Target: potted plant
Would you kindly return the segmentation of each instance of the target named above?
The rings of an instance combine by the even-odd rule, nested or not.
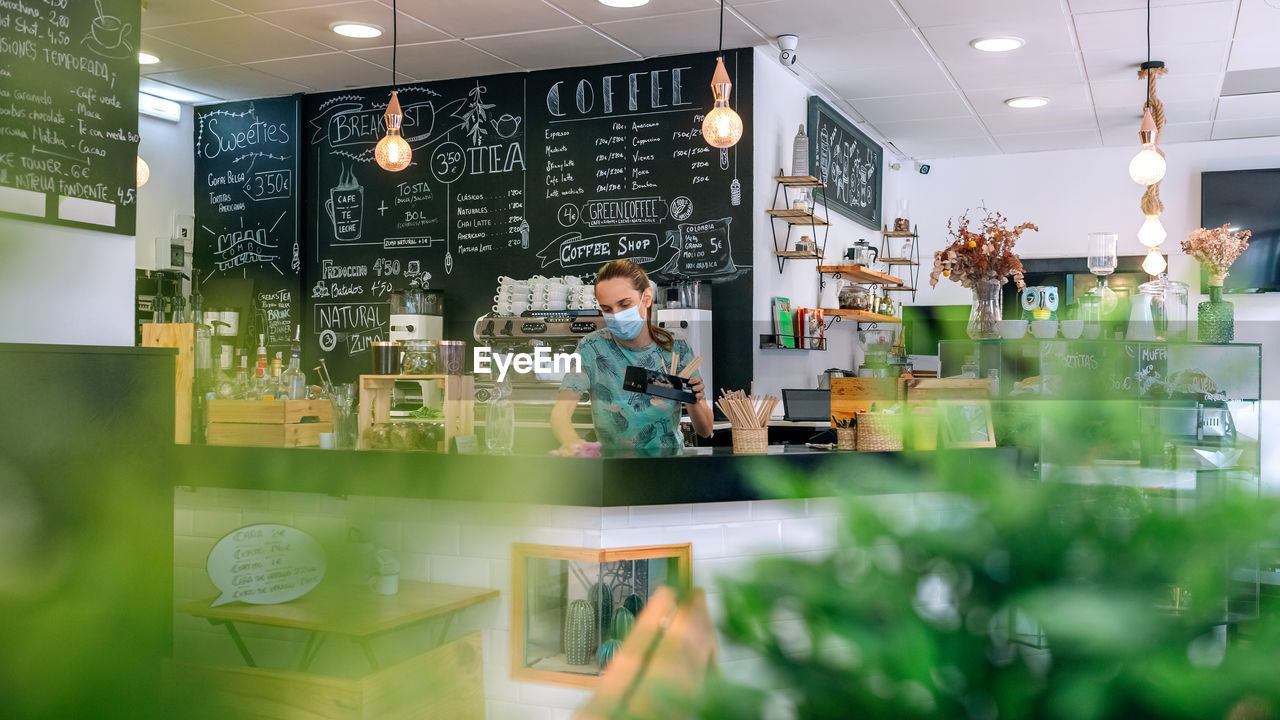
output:
[[[1036,225],[1026,222],[1010,228],[1007,217],[984,208],[985,213],[976,223],[970,220],[968,210],[956,220],[948,220],[948,233],[952,240],[948,246],[934,254],[934,265],[930,277],[930,285],[935,287],[941,277],[948,277],[973,291],[974,298],[966,333],[973,339],[987,339],[1000,337],[998,325],[1002,314],[1001,287],[1011,277],[1020,289],[1025,287],[1022,262],[1013,249],[1019,237],[1026,230],[1039,230]]]
[[[1206,271],[1208,278],[1209,300],[1198,304],[1198,337],[1202,342],[1231,342],[1234,338],[1233,305],[1222,297],[1224,281],[1232,265],[1248,247],[1252,231],[1242,230],[1233,232],[1228,224],[1211,229],[1200,228],[1191,232],[1181,244],[1183,252],[1195,258]]]

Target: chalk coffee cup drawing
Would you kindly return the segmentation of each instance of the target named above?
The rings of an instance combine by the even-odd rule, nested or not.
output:
[[[123,38],[131,32],[131,24],[121,22],[118,18],[108,15],[101,15],[93,19],[91,26],[91,35],[103,48],[109,50],[117,48],[121,43]]]
[[[357,187],[352,189],[336,188],[330,189],[331,197],[325,203],[326,210],[332,223],[336,240],[343,242],[350,242],[360,240],[362,232],[363,187]]]

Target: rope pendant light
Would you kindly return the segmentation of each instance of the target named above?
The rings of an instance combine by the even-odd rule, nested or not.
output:
[[[1166,122],[1164,107],[1156,92],[1157,79],[1168,72],[1164,62],[1150,60],[1151,49],[1150,30],[1151,15],[1150,0],[1147,1],[1147,61],[1141,64],[1137,77],[1147,80],[1147,96],[1142,124],[1139,131],[1141,149],[1130,162],[1129,171],[1132,180],[1147,187],[1140,204],[1145,219],[1137,234],[1139,241],[1150,250],[1142,265],[1143,270],[1150,275],[1159,275],[1167,269],[1167,263],[1159,248],[1168,235],[1158,218],[1164,210],[1159,195],[1159,185],[1165,175],[1167,168],[1164,152],[1158,147],[1158,142]]]
[[[722,148],[732,147],[741,139],[743,132],[743,124],[740,116],[730,107],[729,102],[732,84],[723,62],[723,42],[724,0],[720,0],[719,40],[715,71],[711,82],[714,98],[714,107],[704,118],[702,129],[703,138],[713,147]]]
[[[396,61],[398,41],[398,13],[395,0],[393,0],[393,34],[392,91],[385,115],[386,134],[378,143],[375,149],[375,159],[379,166],[388,171],[397,172],[404,170],[411,164],[412,150],[408,143],[401,134],[403,116],[396,89]]]

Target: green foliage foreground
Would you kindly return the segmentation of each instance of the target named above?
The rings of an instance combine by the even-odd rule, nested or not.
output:
[[[756,563],[744,578],[723,583],[726,638],[762,654],[770,674],[742,688],[720,679],[708,687],[699,712],[704,718],[766,718],[780,695],[800,718],[1193,718],[1266,718],[1280,710],[1280,627],[1273,607],[1256,605],[1253,583],[1231,582],[1232,569],[1256,567],[1255,549],[1280,531],[1280,505],[1247,492],[1202,492],[1192,501],[1125,488],[1035,482],[952,461],[936,468],[928,496],[868,496],[846,492],[857,478],[814,477],[771,466],[757,481],[779,497],[836,496],[842,505],[838,548],[822,560],[775,558]],[[892,477],[893,467],[866,467],[858,476]],[[907,487],[920,487],[920,474],[897,478]],[[1222,627],[1227,616],[1248,620]]]

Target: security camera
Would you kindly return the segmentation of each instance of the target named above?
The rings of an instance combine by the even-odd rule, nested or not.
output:
[[[797,35],[791,34],[786,34],[776,37],[780,49],[779,60],[785,66],[790,66],[795,64],[798,58],[797,50],[799,39]]]
[[[920,174],[928,174],[932,168],[929,164],[916,161],[915,166],[917,170]]]

